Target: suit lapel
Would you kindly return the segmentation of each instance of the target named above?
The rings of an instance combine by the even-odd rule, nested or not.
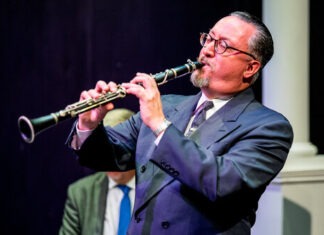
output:
[[[254,96],[252,90],[249,88],[231,99],[228,103],[216,112],[207,120],[192,134],[190,138],[194,140],[198,144],[200,144],[207,147],[214,143],[219,141],[223,138],[228,135],[240,126],[240,123],[237,122],[237,120],[240,115],[244,110],[248,104],[254,100]]]
[[[98,231],[98,234],[102,234],[103,232],[104,220],[105,216],[107,199],[108,187],[108,178],[106,174],[107,173],[102,173],[102,176],[97,180],[95,189],[98,189],[93,193],[95,193],[94,197],[98,199],[97,204],[94,206],[97,206],[98,210],[98,218],[96,226],[96,231]]]
[[[166,114],[167,119],[171,121],[176,128],[181,131],[184,132],[195,109],[201,95],[201,91],[198,94],[187,99],[179,104],[170,112]]]

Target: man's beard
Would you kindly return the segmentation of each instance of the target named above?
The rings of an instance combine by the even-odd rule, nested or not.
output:
[[[209,78],[204,78],[201,76],[199,71],[195,72],[197,73],[192,73],[190,79],[191,83],[196,87],[199,88],[208,87],[209,85]]]

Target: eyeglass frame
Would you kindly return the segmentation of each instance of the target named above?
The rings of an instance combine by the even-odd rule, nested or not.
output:
[[[205,33],[203,32],[201,33],[200,34],[200,42],[201,46],[205,46],[207,40],[206,39],[204,43],[201,43],[204,41],[201,39],[205,38],[207,39],[208,35],[211,39],[211,42],[214,41],[214,49],[217,54],[221,54],[225,53],[227,49],[231,49],[247,55],[251,57],[255,60],[256,60],[256,56],[255,56],[252,54],[236,48],[228,45],[226,41],[222,39],[216,39],[212,37],[209,33]],[[218,46],[219,41],[220,41],[224,42],[225,46],[225,50],[223,52],[219,53],[216,48],[217,44]]]

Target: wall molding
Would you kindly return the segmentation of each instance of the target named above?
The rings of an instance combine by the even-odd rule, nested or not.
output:
[[[316,155],[318,156],[304,157],[299,157],[289,156],[286,163],[284,167],[280,173],[272,182],[272,184],[284,184],[301,183],[305,183],[324,182],[324,155]]]

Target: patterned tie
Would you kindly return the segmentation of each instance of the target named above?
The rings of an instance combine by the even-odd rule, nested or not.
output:
[[[214,106],[213,102],[211,101],[205,101],[204,103],[199,106],[196,110],[194,114],[195,116],[190,128],[186,135],[186,136],[190,136],[206,119],[206,112]]]
[[[120,213],[118,231],[118,235],[125,235],[127,231],[131,216],[131,206],[130,199],[128,194],[130,189],[127,185],[118,185],[117,187],[122,190],[124,194],[120,204]]]

